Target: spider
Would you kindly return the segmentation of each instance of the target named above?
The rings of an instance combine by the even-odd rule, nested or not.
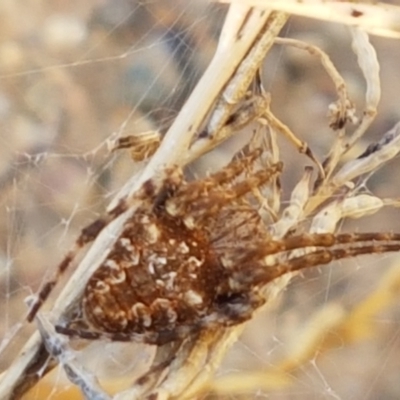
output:
[[[179,168],[166,169],[161,190],[156,190],[151,180],[146,182],[137,195],[142,205],[125,223],[123,230],[105,259],[87,283],[84,293],[71,312],[71,317],[56,326],[57,333],[90,340],[107,339],[118,341],[137,341],[160,346],[167,343],[179,341],[192,334],[223,327],[233,327],[251,319],[255,311],[267,301],[264,289],[268,283],[288,273],[329,263],[335,260],[366,254],[400,251],[400,234],[392,233],[288,234],[281,239],[273,239],[269,233],[252,197],[252,192],[278,177],[284,167],[280,161],[262,169],[257,163],[263,153],[259,148],[234,159],[223,169],[203,179],[187,181]],[[94,239],[107,223],[127,209],[129,204],[122,202],[105,217],[84,228],[74,247],[59,265],[56,277],[44,284],[30,310],[27,320],[32,321],[60,277],[71,263],[79,249]]]

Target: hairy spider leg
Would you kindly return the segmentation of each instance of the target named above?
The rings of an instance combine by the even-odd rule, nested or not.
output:
[[[189,207],[192,207],[192,211],[189,211],[189,214],[200,219],[210,217],[218,212],[222,207],[230,204],[234,201],[241,198],[252,191],[255,188],[259,188],[271,180],[275,176],[281,173],[283,166],[284,165],[280,162],[270,166],[270,167],[264,170],[260,170],[247,177],[247,179],[234,185],[228,189],[221,188],[217,188],[217,190],[210,193],[208,197],[204,198],[199,198],[199,200],[191,203]]]
[[[283,163],[279,162],[265,169],[254,172],[243,181],[233,185],[229,188],[218,186],[212,186],[209,190],[205,190],[202,180],[189,183],[177,193],[167,200],[165,206],[167,213],[173,217],[182,217],[188,226],[193,223],[188,221],[196,220],[196,222],[216,214],[220,211],[222,207],[229,205],[230,202],[242,197],[250,192],[255,188],[259,187],[270,181],[272,177],[280,173],[283,167]]]
[[[243,154],[238,157],[234,157],[226,166],[219,171],[213,173],[202,181],[207,187],[212,186],[219,185],[223,185],[229,183],[243,173],[247,169],[253,166],[254,163],[259,159],[262,154],[262,149],[258,148],[248,152],[247,154]]]
[[[313,234],[307,233],[287,237],[280,240],[272,240],[265,243],[257,243],[254,249],[238,249],[238,254],[242,254],[237,262],[253,259],[259,259],[263,257],[293,250],[305,249],[311,247],[323,247],[327,248],[340,245],[353,245],[358,244],[361,246],[368,242],[382,242],[386,243],[393,242],[400,242],[400,234],[387,232],[375,232],[367,233],[342,233],[338,234],[328,233],[317,233]]]
[[[264,285],[283,275],[301,270],[328,264],[335,260],[351,258],[361,255],[386,253],[391,252],[396,252],[400,250],[400,243],[384,243],[380,244],[362,244],[357,246],[343,247],[330,249],[328,248],[316,250],[316,251],[296,257],[285,262],[279,263],[273,266],[269,266],[265,268],[259,268],[254,277],[252,284],[260,284]]]
[[[224,301],[224,308],[215,307],[211,313],[202,317],[194,324],[179,326],[174,330],[140,333],[111,333],[80,329],[60,326],[56,327],[57,332],[70,336],[75,336],[89,340],[107,339],[114,341],[136,341],[160,345],[182,339],[193,333],[222,326],[227,327],[237,325],[251,318],[254,311],[266,302],[259,289],[276,279],[286,274],[305,269],[324,265],[336,260],[355,257],[361,255],[400,251],[400,234],[384,233],[359,233],[357,234],[310,234],[289,238],[284,246],[280,243],[269,247],[270,252],[266,251],[260,251],[257,257],[251,251],[247,253],[247,258],[242,260],[237,268],[233,268],[231,279],[237,281],[243,296],[236,296],[232,299],[232,304],[229,303],[229,295]],[[315,249],[309,253],[284,261],[279,261],[272,265],[265,265],[263,257],[284,251],[309,248],[315,246],[324,248]],[[216,302],[221,300],[216,298]]]
[[[26,318],[29,323],[33,320],[43,304],[48,298],[61,277],[72,263],[82,248],[96,239],[99,234],[108,224],[125,211],[127,210],[128,206],[125,200],[121,200],[115,208],[109,211],[105,217],[96,220],[82,229],[78,238],[70,251],[66,255],[58,265],[54,276],[48,280],[43,284],[31,305]]]
[[[180,203],[189,204],[201,197],[205,197],[206,196],[217,187],[226,185],[230,183],[236,178],[240,176],[246,169],[252,166],[262,153],[262,149],[257,149],[236,159],[232,160],[224,167],[219,171],[215,172],[204,178],[191,182],[182,182],[181,187],[177,187],[172,197],[178,201],[171,200],[170,203],[174,210],[178,210],[178,207],[173,203]],[[180,213],[176,211],[171,215],[175,216],[182,215],[185,210]]]

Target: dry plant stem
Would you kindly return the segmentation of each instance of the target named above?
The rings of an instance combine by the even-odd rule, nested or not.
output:
[[[355,110],[349,98],[345,81],[339,73],[327,54],[317,47],[298,40],[285,38],[275,38],[275,44],[286,45],[307,51],[310,54],[318,57],[323,67],[331,79],[335,86],[338,97],[337,102],[333,105],[335,110],[332,116],[330,126],[336,131],[335,133],[338,137],[335,143],[334,149],[341,148],[342,139],[345,133],[344,128],[349,119],[352,123],[356,120],[354,116]],[[315,157],[306,142],[301,141],[291,132],[289,128],[276,118],[268,107],[265,116],[270,125],[280,132],[296,145],[301,153],[306,153],[315,163],[319,170],[321,180],[329,177],[333,169],[336,165],[334,161],[338,162],[338,157],[341,153],[338,149],[335,153],[336,157],[331,159],[329,165],[324,168]]]
[[[291,196],[289,204],[283,212],[280,219],[269,227],[269,231],[274,238],[279,239],[283,238],[291,228],[297,224],[303,213],[305,205],[309,198],[312,174],[312,168],[307,167],[303,176],[293,190]]]
[[[322,166],[306,143],[297,138],[287,125],[283,123],[273,114],[269,108],[267,108],[264,113],[264,117],[267,121],[270,127],[277,132],[283,135],[290,141],[295,145],[300,153],[305,154],[315,163],[319,171],[320,176],[324,178],[325,174]]]
[[[288,19],[288,15],[281,13],[271,13],[276,17],[268,21],[246,57],[240,65],[235,75],[225,88],[220,99],[218,101],[208,123],[207,131],[211,137],[222,128],[232,113],[233,109],[245,95],[251,82],[259,68],[262,61],[274,42],[274,40],[282,27]]]
[[[327,185],[322,186],[317,193],[311,198],[306,207],[306,212],[310,213],[314,210],[324,201],[328,198],[339,188],[344,187],[357,178],[376,171],[396,156],[400,151],[400,123],[397,123],[392,129],[385,133],[379,141],[370,145],[363,154],[356,159],[348,161],[332,178]],[[396,201],[392,202],[389,201],[388,205],[396,206]],[[368,209],[374,209],[373,204]]]
[[[381,140],[367,148],[366,152],[358,157],[357,159],[347,162],[336,174],[333,178],[333,184],[335,187],[339,187],[360,176],[375,171],[384,165],[398,154],[400,150],[400,123],[397,123],[392,129],[384,134]]]
[[[222,3],[238,4],[257,7],[261,7],[278,10],[307,17],[350,25],[359,27],[373,34],[387,37],[400,38],[400,28],[398,22],[400,18],[400,7],[395,5],[367,0],[351,0],[347,1],[335,0],[234,0],[215,0]]]
[[[252,98],[243,103],[233,115],[233,121],[225,125],[218,131],[213,134],[197,139],[190,148],[184,157],[184,163],[188,164],[201,156],[220,143],[251,123],[262,117],[269,105],[270,100],[268,97],[260,96],[253,96]]]
[[[359,66],[363,73],[367,86],[365,104],[365,108],[360,124],[350,137],[346,139],[343,134],[338,137],[333,146],[330,154],[328,158],[325,162],[325,169],[327,172],[327,176],[331,176],[332,173],[337,166],[339,161],[343,155],[351,149],[355,143],[359,140],[369,127],[375,118],[381,95],[379,72],[380,68],[375,49],[371,44],[367,34],[359,29],[354,28],[350,30],[352,37],[352,48],[357,57]]]
[[[360,139],[373,121],[376,114],[381,92],[380,88],[379,69],[379,64],[374,47],[372,46],[366,33],[354,28],[352,34],[353,40],[352,47],[357,56],[359,66],[362,71],[367,84],[366,103],[364,114],[360,125],[350,137],[346,140],[343,136],[339,136],[332,147],[333,149],[331,154],[324,164],[329,174],[336,168],[343,155]],[[371,171],[375,171],[382,165],[395,156],[399,151],[397,143],[398,139],[398,128],[397,124],[393,129],[383,135],[382,143],[376,143],[374,149],[354,160],[352,160],[345,164],[336,174],[332,173],[332,179],[321,185],[307,206],[307,211],[310,212],[315,209],[335,192],[339,188],[356,178]]]
[[[329,114],[331,118],[330,127],[335,130],[335,135],[343,136],[345,127],[348,122],[354,123],[358,122],[355,116],[355,109],[350,99],[345,82],[328,55],[323,51],[317,47],[301,41],[293,39],[281,38],[276,38],[275,43],[284,45],[288,45],[308,52],[311,56],[316,56],[334,84],[338,98],[337,102],[331,105]],[[329,176],[329,171],[327,171],[327,176]]]
[[[280,161],[279,147],[277,140],[277,134],[274,130],[270,129],[268,135],[263,134],[263,129],[259,129],[254,135],[249,145],[251,146],[254,142],[253,148],[261,148],[265,153],[266,158],[271,165]],[[263,188],[262,195],[266,202],[266,209],[270,210],[270,214],[274,216],[272,220],[276,221],[281,205],[281,189],[279,180],[276,180],[267,187]],[[266,96],[265,90],[261,87],[262,95]],[[261,125],[265,124],[265,120],[261,118],[260,121]]]
[[[141,386],[136,385],[122,393],[114,397],[114,400],[136,400],[157,398],[157,400],[176,399],[176,400],[191,399],[201,390],[220,364],[226,352],[238,338],[242,331],[243,326],[236,326],[231,328],[208,330],[204,331],[199,336],[189,337],[187,341],[180,347],[175,360],[170,364],[168,373],[160,379],[155,389],[149,384]]]
[[[170,371],[167,378],[157,386],[157,388],[147,395],[147,399],[155,398],[158,400],[167,400],[178,395],[185,392],[186,388],[190,386],[193,378],[198,372],[198,366],[206,363],[208,351],[207,347],[208,347],[210,332],[204,331],[198,336],[189,337],[185,347],[181,348],[175,360],[174,359],[169,367]]]
[[[254,95],[250,98],[239,105],[238,109],[233,112],[224,126],[218,131],[211,133],[204,131],[195,140],[189,149],[182,157],[181,164],[187,165],[215,147],[220,143],[233,135],[250,124],[260,119],[269,106],[270,100],[269,96],[262,96]],[[125,136],[113,142],[110,142],[110,151],[115,151],[121,149],[131,149],[131,156],[133,160],[138,162],[149,159],[155,153],[161,141],[161,134],[155,130],[137,135]]]
[[[359,140],[369,127],[373,121],[377,113],[377,108],[379,104],[381,96],[380,79],[380,67],[375,49],[371,44],[369,40],[368,34],[358,29],[351,29],[352,39],[352,47],[354,52],[357,56],[359,66],[362,71],[367,84],[366,98],[365,101],[366,104],[363,118],[361,124],[346,142],[344,145],[344,154]]]
[[[270,35],[271,43],[286,21],[286,15],[279,13],[270,13],[265,10],[257,10],[234,4],[229,10],[226,27],[236,26],[236,31],[229,31],[227,27],[223,32],[223,39],[213,60],[205,74],[166,135],[160,147],[139,178],[135,175],[123,188],[111,206],[114,207],[118,200],[128,194],[132,195],[145,180],[156,177],[164,166],[182,163],[181,155],[186,153],[194,134],[199,131],[200,127],[222,90],[253,45],[257,37],[266,24],[274,29],[274,33]],[[132,209],[119,217],[103,230],[84,258],[57,300],[51,313],[53,320],[58,320],[64,312],[82,292],[87,281],[105,257],[107,251],[121,232],[123,224],[132,214]],[[0,384],[0,399],[18,398],[38,381],[41,377],[38,373],[48,361],[48,354],[43,344],[39,333],[35,332],[29,339],[24,347],[13,363],[3,375]],[[249,80],[245,70],[241,79]],[[47,371],[55,365],[49,365]]]
[[[330,58],[326,53],[316,46],[311,45],[305,42],[300,41],[295,39],[285,38],[276,38],[275,41],[276,44],[286,45],[307,51],[310,54],[318,57],[322,65],[334,84],[340,101],[344,105],[349,100],[349,96],[347,91],[346,84],[344,80],[337,70],[335,66],[332,62]]]
[[[204,388],[210,377],[220,365],[224,356],[231,346],[236,342],[244,327],[245,326],[238,326],[240,327],[227,328],[223,330],[213,331],[208,334],[213,336],[209,342],[208,356],[204,365],[191,383],[190,388],[184,393],[183,399],[192,399],[200,390]]]

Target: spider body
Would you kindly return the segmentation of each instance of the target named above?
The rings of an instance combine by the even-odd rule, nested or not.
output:
[[[81,297],[56,329],[60,333],[92,340],[104,338],[120,341],[138,341],[158,345],[183,339],[191,334],[214,328],[235,326],[251,318],[254,312],[267,301],[268,295],[265,290],[268,283],[287,273],[358,255],[400,250],[400,234],[383,233],[337,234],[310,234],[288,235],[280,239],[271,237],[249,194],[278,175],[282,169],[282,162],[258,169],[255,165],[262,152],[256,150],[233,161],[226,167],[207,178],[187,182],[178,168],[166,170],[160,189],[150,181],[146,182],[137,195],[141,205],[126,221],[121,233],[103,261],[88,281]],[[120,203],[106,218],[98,220],[83,230],[76,246],[81,246],[94,238],[105,223],[128,209],[129,205]],[[28,317],[32,319],[57,281],[57,277],[46,283],[32,307]],[[73,251],[59,264],[58,275],[62,274],[74,257]]]
[[[125,224],[123,231],[106,258],[90,279],[78,307],[78,318],[56,328],[60,332],[92,339],[105,334],[115,340],[130,340],[135,339],[158,345],[181,338],[190,333],[217,323],[221,325],[235,325],[251,317],[253,310],[265,302],[251,282],[234,278],[233,273],[242,267],[243,272],[246,267],[233,259],[239,256],[234,248],[235,242],[241,248],[257,239],[267,240],[267,235],[260,216],[242,196],[281,170],[281,163],[266,170],[256,172],[248,182],[231,183],[240,172],[234,165],[223,173],[203,180],[187,183],[180,177],[177,182],[172,171],[163,188],[150,204],[139,209]],[[144,196],[153,197],[148,183],[143,190]],[[247,267],[258,261],[252,255],[247,261]],[[243,166],[247,163],[242,159],[238,164]],[[254,161],[254,153],[249,159]]]

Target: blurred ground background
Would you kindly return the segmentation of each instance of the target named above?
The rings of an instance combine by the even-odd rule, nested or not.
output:
[[[102,213],[108,202],[136,168],[128,153],[109,154],[107,141],[116,135],[157,129],[164,133],[212,57],[226,8],[198,0],[88,0],[84,1],[3,0],[0,4],[0,340],[12,337],[12,342],[0,359],[0,371],[5,369],[29,334],[29,327],[12,336],[12,329],[26,311],[23,299],[36,290],[74,240],[82,227]],[[331,398],[400,399],[400,310],[396,288],[391,288],[393,296],[386,303],[373,297],[388,268],[396,268],[396,257],[379,256],[361,258],[308,272],[295,279],[280,299],[251,322],[240,341],[228,355],[219,375],[263,373],[246,394],[232,393],[225,398],[312,399]],[[263,72],[267,91],[272,92],[272,109],[298,136],[307,141],[320,160],[327,153],[334,138],[326,117],[327,106],[336,99],[333,86],[317,60],[300,51],[277,47],[269,55]],[[353,99],[362,111],[365,85],[350,46],[349,34],[343,26],[293,17],[282,34],[315,43],[328,53],[346,80]],[[381,63],[382,99],[377,119],[357,149],[361,152],[400,119],[398,96],[400,89],[399,69],[400,41],[376,37],[372,39]],[[301,347],[312,335],[301,336],[303,331],[318,313],[325,311],[329,322],[331,307],[337,307],[344,313],[367,307],[364,317],[348,318],[347,329],[325,329],[330,336],[310,358],[297,364],[292,358],[294,344]],[[395,160],[368,180],[366,189],[382,197],[400,197],[399,161]],[[309,162],[282,139],[281,145],[285,169],[283,177],[283,199],[288,200],[291,189]],[[399,211],[387,209],[371,217],[344,223],[344,230],[399,230]],[[232,141],[219,149],[206,161],[189,168],[192,173],[208,169],[213,163],[229,157],[236,144]],[[292,362],[267,390],[259,384],[288,357]],[[395,269],[388,281],[399,279],[400,272]],[[68,386],[55,378],[52,388]],[[37,392],[32,392],[29,399],[44,398]]]

